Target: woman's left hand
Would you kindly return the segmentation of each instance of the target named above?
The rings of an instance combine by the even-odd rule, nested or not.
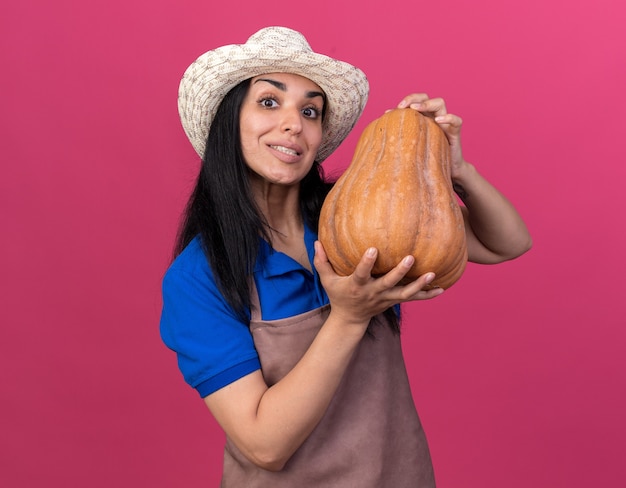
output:
[[[497,189],[481,176],[474,166],[464,160],[461,147],[461,133],[462,119],[448,112],[443,98],[429,98],[425,93],[416,93],[407,96],[398,104],[398,108],[408,108],[416,110],[426,116],[433,118],[446,135],[450,145],[451,167],[451,178],[456,192],[464,203],[462,210],[464,218],[469,261],[493,264],[517,257],[531,248],[532,241],[525,224],[516,209]]]
[[[427,94],[423,93],[417,93],[406,96],[398,105],[398,108],[409,108],[414,109],[426,116],[433,118],[445,133],[450,145],[451,155],[451,170],[453,180],[455,175],[461,172],[462,167],[466,164],[463,158],[460,135],[462,123],[462,119],[458,116],[448,113],[446,107],[444,99],[440,98],[429,98]]]

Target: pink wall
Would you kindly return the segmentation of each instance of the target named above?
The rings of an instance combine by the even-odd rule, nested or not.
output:
[[[194,177],[197,161],[179,126],[176,109],[176,87],[182,71],[201,52],[222,43],[241,42],[263,25],[282,24],[304,31],[315,49],[359,65],[371,77],[372,97],[357,131],[327,163],[330,169],[347,165],[360,127],[413,90],[446,97],[450,110],[464,117],[465,156],[513,200],[527,220],[535,241],[533,250],[518,261],[495,267],[469,267],[461,282],[435,301],[410,306],[404,342],[415,397],[429,436],[440,488],[621,486],[626,478],[626,373],[625,236],[622,200],[626,177],[623,143],[626,127],[624,3],[617,0],[432,2],[392,1],[369,8],[360,0],[292,4],[244,1],[237,5],[193,0],[98,0],[90,2],[26,0],[5,2],[0,17],[0,126],[0,191],[1,411],[0,485],[10,487],[215,487],[219,478],[222,435],[196,394],[182,383],[173,356],[159,340],[160,278],[168,262],[178,216]]]

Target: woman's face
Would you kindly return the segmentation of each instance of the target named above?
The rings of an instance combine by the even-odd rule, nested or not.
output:
[[[253,173],[269,184],[292,185],[299,183],[309,171],[313,164],[322,139],[322,112],[326,98],[319,86],[310,80],[299,75],[283,73],[271,73],[252,78],[249,89],[241,107],[240,120],[241,146],[246,163]]]

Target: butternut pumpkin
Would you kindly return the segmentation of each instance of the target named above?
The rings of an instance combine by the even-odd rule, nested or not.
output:
[[[364,130],[358,142],[350,165],[337,181],[325,200],[320,215],[319,238],[335,271],[344,276],[352,273],[368,247],[376,247],[379,252],[372,274],[378,276],[387,273],[407,255],[414,255],[415,263],[401,283],[405,284],[428,272],[434,272],[437,276],[430,286],[448,288],[461,277],[467,262],[467,250],[463,216],[451,184],[449,143],[442,129],[431,119],[412,109],[393,109],[369,124]]]

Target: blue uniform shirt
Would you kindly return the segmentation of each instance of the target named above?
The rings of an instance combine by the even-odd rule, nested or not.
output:
[[[163,306],[160,324],[161,337],[166,345],[176,352],[180,369],[187,383],[194,388],[204,397],[260,368],[260,364],[248,324],[241,321],[219,292],[213,275],[197,237],[185,249],[169,267],[162,284]],[[262,239],[260,253],[254,271],[254,275],[264,320],[276,320],[304,313],[327,304],[328,298],[321,285],[316,273],[312,273],[285,254],[273,251]],[[309,260],[313,263],[315,235],[306,225],[304,238]]]

